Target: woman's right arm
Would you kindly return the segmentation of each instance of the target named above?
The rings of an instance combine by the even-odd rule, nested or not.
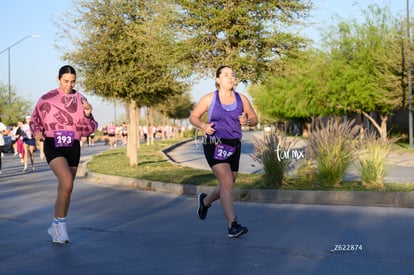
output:
[[[199,102],[194,109],[190,115],[189,120],[191,124],[198,128],[202,130],[204,134],[209,134],[209,135],[213,134],[215,130],[213,129],[214,124],[212,123],[208,123],[204,122],[201,120],[201,116],[208,111],[208,108],[212,98],[212,93],[209,93],[201,98]]]
[[[29,122],[30,129],[34,138],[38,141],[42,141],[44,138],[44,133],[43,121],[41,115],[40,116],[39,106],[41,106],[41,104],[42,100],[40,99],[36,105],[32,114],[31,117],[30,124]]]

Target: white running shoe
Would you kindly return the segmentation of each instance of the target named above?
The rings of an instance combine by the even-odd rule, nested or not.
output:
[[[60,223],[56,224],[52,224],[50,228],[49,226],[48,233],[52,238],[52,241],[56,243],[67,243],[70,241],[69,238],[68,233],[67,235],[66,223]]]

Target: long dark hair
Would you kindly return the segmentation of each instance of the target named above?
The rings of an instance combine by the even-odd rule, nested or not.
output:
[[[231,67],[227,65],[222,65],[224,66],[220,66],[216,71],[216,78],[218,78],[220,76],[221,72],[224,68],[228,68],[232,69]]]
[[[64,65],[66,66],[62,66],[59,70],[58,78],[60,79],[61,78],[63,74],[72,74],[76,76],[76,72],[74,68],[73,67],[69,65]]]
[[[233,69],[229,66],[227,65],[223,65],[219,67],[216,71],[216,78],[219,78],[221,73],[224,68],[226,68]],[[218,83],[217,82],[216,80],[215,85],[218,90],[220,87]]]

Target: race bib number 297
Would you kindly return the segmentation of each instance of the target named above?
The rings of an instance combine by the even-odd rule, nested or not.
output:
[[[214,159],[220,160],[224,160],[231,156],[231,155],[235,153],[236,149],[236,147],[231,146],[224,144],[217,144],[215,148],[214,157]]]

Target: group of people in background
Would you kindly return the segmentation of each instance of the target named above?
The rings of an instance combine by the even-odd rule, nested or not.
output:
[[[6,134],[7,127],[1,122],[1,119],[0,121],[0,175],[2,172],[2,162],[3,152],[5,144],[5,141],[3,135]]]
[[[44,157],[43,148],[43,142],[37,142],[33,136],[31,130],[29,126],[31,116],[25,116],[25,123],[20,121],[9,130],[6,126],[2,131],[3,147],[4,145],[4,136],[8,136],[10,137],[12,153],[17,157],[19,157],[21,162],[23,165],[23,172],[28,171],[30,163],[30,170],[33,171],[35,170],[35,165],[34,152],[39,149],[40,153],[40,157],[43,161]],[[1,164],[0,169],[1,171]]]
[[[159,127],[151,126],[150,127],[144,126],[139,128],[140,136],[145,142],[147,141],[148,137],[152,137],[155,139],[165,139],[176,138],[178,133],[183,129],[179,128],[168,125],[164,126],[157,126]]]
[[[34,153],[38,151],[40,155],[40,160],[44,160],[45,158],[43,147],[44,147],[43,141],[37,141],[33,136],[29,126],[31,116],[27,115],[24,122],[20,121],[9,129],[5,126],[1,129],[0,146],[0,151],[3,151],[4,141],[3,136],[10,136],[12,153],[19,158],[22,165],[22,172],[35,171],[35,160]],[[128,126],[126,122],[123,122],[117,126],[112,122],[105,124],[101,129],[105,145],[109,145],[111,149],[117,147],[117,144],[126,145],[128,141]],[[147,142],[148,138],[159,139],[165,139],[176,138],[179,133],[185,129],[175,127],[167,125],[168,126],[139,126],[139,137],[142,142]],[[81,137],[80,142],[81,147],[85,145],[90,146],[94,146],[95,142],[95,132],[91,132],[88,136]],[[2,167],[0,158],[0,174]]]
[[[10,136],[11,148],[13,155],[19,158],[23,166],[22,171],[24,172],[31,171],[35,171],[35,161],[34,152],[39,151],[40,156],[40,160],[45,160],[44,149],[43,151],[44,145],[43,141],[36,141],[32,134],[31,130],[29,126],[31,116],[25,116],[25,124],[21,121],[17,122],[17,124],[12,126],[11,129],[7,128],[3,123],[0,124],[5,126],[3,127],[0,126],[0,152],[2,153],[4,149],[5,143],[4,136]],[[80,143],[81,148],[85,143],[89,146],[94,146],[94,137],[95,131],[89,135],[81,138]],[[0,175],[1,173],[2,163],[0,157]]]
[[[114,122],[110,122],[109,124],[104,124],[101,129],[105,145],[109,145],[111,149],[117,147],[117,143],[118,144],[126,145],[128,141],[128,126],[126,122],[124,122],[120,125],[116,126]],[[149,126],[139,126],[138,133],[139,131],[139,137],[142,142],[147,142],[149,138],[158,139],[167,139],[176,138],[178,134],[186,129],[185,127],[180,128],[167,125],[165,126]]]
[[[109,145],[111,149],[112,149],[117,146],[118,141],[121,141],[122,145],[126,145],[127,144],[128,136],[128,128],[126,122],[122,122],[121,126],[117,126],[113,123],[115,122],[110,122],[109,125],[105,124],[102,128],[103,139],[105,143],[105,145]]]

